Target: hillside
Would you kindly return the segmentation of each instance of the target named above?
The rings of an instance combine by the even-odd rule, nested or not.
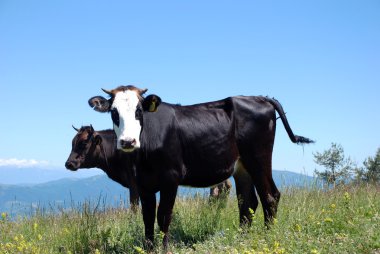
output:
[[[252,227],[239,227],[237,201],[234,195],[225,200],[209,201],[207,197],[196,196],[177,199],[173,212],[173,218],[170,228],[170,241],[169,252],[174,253],[207,253],[211,254],[222,253],[291,253],[298,254],[311,253],[315,254],[334,253],[380,253],[380,212],[379,185],[349,185],[327,190],[314,188],[285,188],[282,193],[277,217],[269,229],[265,225],[261,205],[252,216]],[[144,251],[144,229],[141,212],[136,213],[128,209],[96,209],[84,203],[76,209],[69,211],[62,211],[58,215],[42,213],[32,217],[11,219],[4,212],[0,216],[0,253],[140,253],[164,253],[161,246],[162,237],[156,224],[155,236],[156,240],[153,252]]]

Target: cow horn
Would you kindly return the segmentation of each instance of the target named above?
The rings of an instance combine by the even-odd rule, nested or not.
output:
[[[106,94],[107,92],[107,94],[112,96],[113,94],[113,92],[112,91],[101,88]]]
[[[72,125],[73,129],[77,131],[78,133],[79,131],[79,129],[78,129]]]
[[[142,95],[148,91],[148,89],[144,88],[146,89],[140,89],[139,91],[140,95]]]

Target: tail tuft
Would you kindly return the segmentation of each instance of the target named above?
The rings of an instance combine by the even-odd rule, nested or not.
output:
[[[314,143],[316,142],[308,138],[301,136],[295,135],[295,143],[300,144],[307,144]]]

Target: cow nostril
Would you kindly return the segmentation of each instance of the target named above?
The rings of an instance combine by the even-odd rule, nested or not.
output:
[[[70,161],[66,161],[65,166],[66,168],[70,170],[74,170],[75,168],[74,162]]]
[[[131,139],[129,140],[120,140],[120,144],[123,149],[130,149],[134,147],[136,143],[136,140],[135,139]]]

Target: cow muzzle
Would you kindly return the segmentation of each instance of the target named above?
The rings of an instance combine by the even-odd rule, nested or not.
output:
[[[123,151],[128,151],[126,152],[134,150],[136,145],[137,144],[136,139],[132,138],[133,139],[121,139],[120,142],[120,146]]]
[[[78,163],[79,165],[79,163],[72,161],[68,161],[70,160],[66,161],[65,165],[66,169],[73,171],[76,171],[79,167]]]

